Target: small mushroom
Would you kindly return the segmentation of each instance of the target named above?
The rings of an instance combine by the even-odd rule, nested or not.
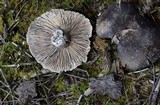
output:
[[[142,69],[148,66],[150,61],[153,62],[157,61],[160,57],[160,42],[159,44],[160,38],[160,25],[155,24],[153,20],[146,17],[143,17],[139,12],[139,11],[134,4],[122,2],[120,5],[116,4],[110,5],[107,9],[106,8],[98,18],[96,28],[97,33],[100,37],[104,38],[108,38],[112,39],[112,42],[116,44],[118,53],[122,66],[126,67],[126,69],[134,70]]]
[[[98,94],[107,95],[108,95],[113,98],[117,100],[118,99],[119,99],[122,94],[122,81],[118,80],[115,76],[114,74],[107,74],[109,75],[104,75],[98,78],[97,79],[93,78],[90,79],[89,88],[85,91],[84,95],[88,96],[89,94],[93,92]]]
[[[47,12],[43,14],[32,22],[28,30],[27,36],[27,40],[31,54],[34,56],[38,63],[40,63],[45,69],[49,69],[50,71],[59,73],[63,71],[73,70],[75,68],[80,65],[81,65],[82,62],[86,62],[88,53],[90,50],[90,42],[89,38],[91,37],[92,31],[92,27],[90,23],[89,19],[86,18],[81,14],[74,12],[70,11],[66,11],[62,9],[51,9],[53,10]]]
[[[30,102],[28,101],[32,101],[30,100],[37,96],[36,87],[36,82],[32,80],[30,81],[22,81],[18,87],[17,86],[16,91],[18,95],[21,102],[20,101],[21,105],[27,105],[25,104]]]

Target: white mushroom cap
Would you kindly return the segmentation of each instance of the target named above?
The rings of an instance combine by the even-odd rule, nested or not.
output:
[[[91,37],[92,33],[92,27],[90,23],[89,19],[86,18],[81,14],[75,12],[62,10],[63,9],[52,9],[52,10],[43,14],[32,22],[28,30],[27,37],[27,42],[29,46],[30,51],[37,61],[39,63],[44,67],[42,68],[48,69],[53,72],[59,72],[57,73],[64,71],[72,70],[78,66],[81,65],[82,62],[86,62],[88,53],[90,50],[90,42],[89,38]]]

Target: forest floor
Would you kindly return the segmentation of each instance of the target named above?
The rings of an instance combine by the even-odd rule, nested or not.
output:
[[[108,95],[103,95],[94,93],[88,96],[83,95],[89,86],[90,78],[98,78],[98,74],[102,73],[107,74],[111,72],[108,70],[104,70],[106,60],[104,56],[105,54],[104,50],[107,44],[107,41],[98,37],[96,33],[96,20],[101,9],[105,7],[106,8],[111,4],[116,2],[116,0],[0,0],[0,104],[5,105],[19,105],[23,104],[30,105],[146,105],[152,101],[150,97],[153,92],[153,88],[158,77],[160,70],[160,64],[155,64],[151,70],[141,71],[139,72],[121,73],[118,76],[123,83],[122,96],[116,100]],[[78,12],[89,18],[92,25],[93,29],[92,37],[90,38],[91,42],[91,50],[88,55],[88,63],[84,63],[72,71],[60,73],[44,73],[41,71],[45,71],[40,64],[36,62],[36,61],[29,51],[28,45],[26,41],[26,35],[29,26],[34,19],[44,13],[55,8],[59,8],[72,11]],[[23,89],[25,93],[20,93]]]

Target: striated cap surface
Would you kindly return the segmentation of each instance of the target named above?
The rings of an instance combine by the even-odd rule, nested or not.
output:
[[[30,51],[37,61],[39,63],[46,69],[49,69],[50,71],[59,73],[59,72],[71,70],[75,68],[80,65],[81,65],[82,62],[86,62],[87,60],[87,55],[90,50],[90,42],[89,38],[91,37],[92,31],[92,27],[90,23],[89,19],[86,18],[81,14],[75,12],[62,10],[63,9],[51,9],[53,10],[47,12],[43,14],[32,22],[29,28],[26,36],[27,38],[27,42],[29,46]]]

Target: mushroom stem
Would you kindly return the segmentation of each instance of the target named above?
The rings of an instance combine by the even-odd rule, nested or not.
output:
[[[89,96],[92,92],[93,94],[93,89],[89,88],[84,92],[84,93],[85,96]]]
[[[54,33],[53,31],[53,36],[51,38],[51,42],[54,46],[58,47],[66,44],[65,38],[66,39],[64,35],[62,30],[61,29],[57,29]]]

